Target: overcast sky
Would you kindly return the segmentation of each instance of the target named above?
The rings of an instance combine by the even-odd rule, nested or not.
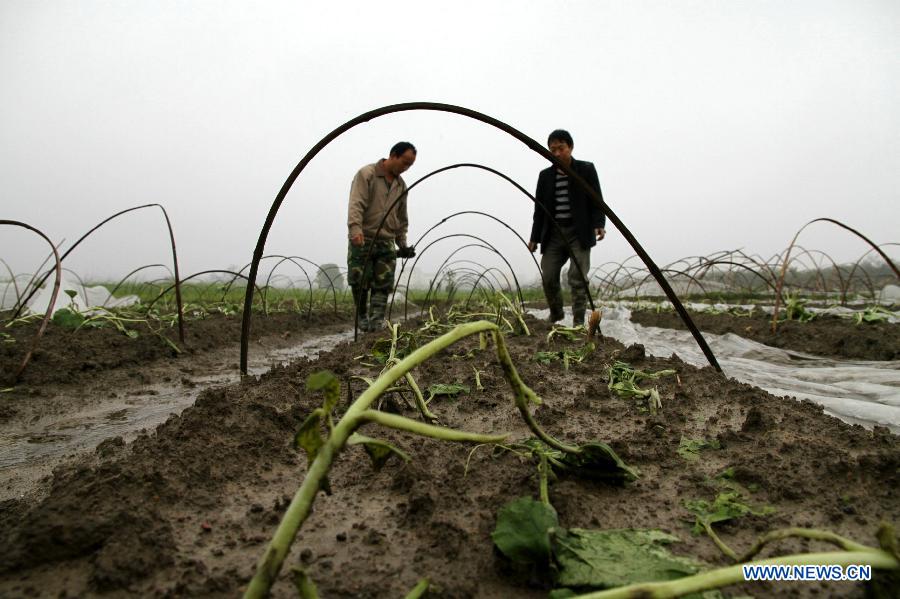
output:
[[[461,105],[500,119],[541,142],[553,128],[567,128],[575,138],[575,158],[595,162],[606,201],[661,265],[683,257],[741,248],[767,257],[784,249],[800,226],[816,217],[836,217],[881,244],[900,241],[900,1],[617,1],[402,2],[70,1],[0,0],[0,217],[36,225],[65,248],[102,219],[128,207],[155,202],[165,205],[174,226],[183,273],[241,266],[250,260],[261,226],[280,187],[301,157],[328,132],[361,113],[388,104],[423,100]],[[345,265],[347,196],[355,170],[384,156],[395,141],[410,140],[420,149],[417,162],[405,176],[408,183],[438,168],[460,162],[478,162],[504,172],[531,191],[546,161],[504,133],[459,115],[409,111],[362,124],[329,145],[301,175],[281,208],[267,243],[266,254],[286,254]],[[533,204],[507,183],[487,173],[455,170],[425,181],[410,196],[411,242],[442,217],[463,210],[482,210],[504,220],[527,239]],[[162,213],[145,209],[111,222],[76,250],[66,265],[84,277],[112,277],[146,264],[171,261]],[[535,270],[527,251],[508,230],[484,217],[462,216],[438,228],[439,234],[472,233],[491,241],[528,278]],[[33,272],[48,250],[43,241],[21,229],[0,226],[0,256],[17,272]],[[800,237],[802,247],[826,251],[839,260],[855,260],[868,249],[863,242],[829,224],[816,224]],[[592,252],[592,266],[623,260],[634,252],[614,229]],[[429,249],[431,268],[464,242],[454,237]],[[485,250],[471,249],[456,255],[489,266],[501,264]]]

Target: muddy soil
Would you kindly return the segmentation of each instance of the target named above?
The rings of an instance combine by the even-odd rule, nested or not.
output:
[[[142,348],[139,344],[125,345],[121,357],[99,345],[96,352],[104,356],[105,368],[80,371],[84,357],[70,348],[75,337],[55,333],[43,349],[60,371],[68,373],[63,382],[47,382],[57,380],[56,373],[46,371],[47,360],[33,365],[28,381],[44,381],[20,384],[0,394],[0,501],[45,489],[41,481],[54,468],[80,454],[92,451],[100,443],[114,436],[130,441],[143,429],[153,428],[192,404],[203,390],[210,386],[239,382],[239,320],[216,317],[208,323],[191,323],[195,335],[208,331],[201,350],[196,343],[190,350],[137,364],[132,363]],[[327,317],[300,321],[276,315],[269,317],[259,315],[255,318],[248,360],[249,373],[257,374],[298,357],[314,356],[353,335],[350,323],[340,318]],[[120,341],[120,335],[109,339],[113,343]]]
[[[177,359],[180,354],[142,323],[133,327],[139,336],[131,338],[111,326],[99,328],[66,329],[50,322],[17,385],[24,388],[37,388],[56,383],[76,383],[91,379],[97,372],[144,364],[159,359]],[[228,315],[212,314],[202,318],[188,318],[185,322],[185,345],[180,344],[177,325],[163,330],[161,334],[180,347],[184,355],[213,350],[239,341],[241,334],[241,313]],[[273,312],[267,316],[254,314],[251,324],[251,340],[281,334],[289,341],[290,335],[309,328],[340,322],[349,322],[350,316],[344,313],[314,312],[310,315],[294,312]],[[3,329],[14,341],[0,342],[0,384],[13,385],[12,377],[19,367],[40,325],[40,320]]]
[[[0,596],[234,596],[243,590],[306,469],[306,459],[292,445],[294,433],[321,398],[304,390],[307,375],[328,368],[343,381],[340,411],[347,407],[348,385],[356,397],[364,387],[350,376],[374,376],[381,368],[361,359],[378,335],[371,334],[310,361],[302,361],[235,384],[205,391],[193,406],[131,442],[111,438],[79,462],[58,468],[45,494],[0,503]],[[647,358],[639,345],[626,348],[610,339],[566,373],[560,363],[540,364],[533,359],[535,352],[547,348],[547,325],[531,321],[533,336],[507,338],[522,377],[544,400],[535,417],[552,434],[569,442],[606,441],[642,476],[623,487],[564,477],[550,486],[550,495],[563,526],[592,528],[657,527],[682,538],[673,551],[723,566],[729,562],[706,536],[693,536],[685,499],[713,499],[722,488],[715,476],[730,467],[754,505],[775,507],[774,515],[746,517],[716,526],[725,542],[740,553],[765,531],[790,526],[825,528],[873,546],[880,521],[900,522],[900,439],[881,427],[871,431],[826,416],[816,404],[779,397],[674,359]],[[424,439],[368,425],[363,433],[391,441],[413,457],[408,465],[394,458],[376,472],[360,447],[349,448],[339,456],[330,475],[332,495],[320,494],[284,565],[306,567],[324,597],[402,597],[423,576],[433,580],[433,597],[545,597],[547,587],[512,572],[494,550],[490,537],[498,509],[513,498],[538,495],[535,464],[509,453],[493,457],[489,448]],[[454,400],[437,397],[429,406],[446,426],[486,433],[508,431],[516,441],[530,436],[515,407],[492,348],[479,353],[477,339],[467,339],[413,371],[418,384],[466,383],[473,391]],[[679,374],[658,380],[663,412],[650,416],[639,402],[610,394],[604,372],[615,358],[647,370],[673,368]],[[727,590],[759,597],[818,596],[863,597],[861,583],[752,583]],[[705,450],[692,462],[677,453],[682,438],[718,440],[721,448]],[[785,541],[762,554],[830,550],[817,542]],[[274,597],[297,596],[285,573],[274,586]],[[396,398],[381,406],[414,418],[417,414]],[[475,390],[473,367],[480,371],[484,391]],[[553,341],[556,350],[570,343]]]
[[[900,324],[878,323],[863,323],[858,325],[850,320],[824,314],[809,322],[787,321],[779,324],[774,334],[771,329],[771,317],[760,314],[749,316],[737,316],[729,314],[714,314],[691,312],[692,319],[701,331],[717,334],[732,333],[767,345],[831,358],[886,361],[900,359]],[[687,330],[680,318],[675,312],[658,312],[651,310],[632,310],[631,322],[647,326]]]

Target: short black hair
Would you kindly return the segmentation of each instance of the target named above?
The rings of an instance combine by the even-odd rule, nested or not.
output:
[[[409,150],[412,150],[413,154],[417,154],[417,151],[414,145],[409,142],[404,141],[396,143],[390,150],[389,156],[401,156]]]
[[[560,129],[552,131],[548,137],[547,146],[554,141],[561,141],[569,145],[569,147],[574,147],[574,143],[573,139],[571,135],[568,131]]]

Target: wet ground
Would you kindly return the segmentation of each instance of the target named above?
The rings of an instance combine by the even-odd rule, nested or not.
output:
[[[246,584],[307,464],[291,443],[300,423],[322,399],[305,391],[305,377],[321,368],[331,369],[342,381],[342,406],[365,387],[352,376],[373,376],[382,368],[364,357],[378,335],[372,334],[357,342],[343,344],[311,361],[300,361],[236,383],[220,382],[200,393],[193,405],[130,441],[115,436],[56,468],[52,479],[10,495],[0,508],[0,596],[169,595],[235,596]],[[575,479],[561,479],[551,486],[551,499],[565,527],[659,527],[683,539],[674,551],[721,565],[729,562],[707,537],[691,535],[685,499],[713,499],[722,488],[716,476],[729,467],[752,503],[776,508],[772,516],[750,516],[719,526],[724,541],[741,551],[764,531],[787,526],[823,527],[871,545],[880,521],[900,522],[900,441],[886,429],[855,427],[827,415],[815,404],[782,398],[675,359],[649,358],[639,346],[627,348],[608,338],[583,362],[565,371],[560,363],[542,364],[534,360],[535,351],[580,346],[569,342],[547,342],[548,325],[530,320],[533,335],[507,339],[521,377],[545,399],[534,415],[551,433],[567,441],[605,440],[642,476],[622,487]],[[493,457],[488,449],[428,440],[369,426],[363,432],[391,441],[412,455],[412,463],[391,462],[374,472],[361,449],[348,449],[339,457],[330,476],[333,495],[318,497],[314,513],[302,529],[285,566],[304,565],[325,597],[401,597],[424,575],[435,581],[437,597],[544,597],[547,588],[511,572],[492,550],[490,538],[498,507],[517,496],[537,494],[534,464],[509,454]],[[466,383],[474,390],[456,399],[436,398],[429,406],[447,426],[480,432],[508,431],[518,440],[528,436],[492,350],[478,351],[477,339],[469,339],[413,371],[421,388],[436,383]],[[135,384],[153,392],[157,384],[191,389],[204,366],[182,373],[180,357],[168,365],[112,370],[89,396],[116,395],[108,408],[95,409],[89,397],[80,405],[55,405],[51,395],[29,395],[7,415],[4,427],[81,410],[114,427]],[[620,398],[607,390],[606,369],[617,358],[649,371],[673,367],[679,374],[658,380],[663,411],[652,416],[638,400]],[[863,596],[863,586],[852,583],[781,585],[759,583],[732,590],[757,596]],[[702,451],[698,460],[688,461],[677,452],[682,439],[717,440],[721,448]],[[826,549],[815,542],[786,541],[777,552]],[[296,596],[286,576],[276,583],[274,597]],[[384,406],[416,418],[401,400]],[[485,391],[475,391],[474,369],[478,369]],[[224,366],[237,354],[212,359]]]
[[[146,351],[143,346],[125,347],[125,351],[111,351],[99,360],[108,367],[86,373],[82,368],[86,355],[98,355],[89,346],[103,346],[99,336],[95,335],[83,352],[71,352],[74,338],[70,332],[51,329],[42,346],[42,359],[30,364],[23,382],[0,396],[0,501],[29,493],[62,461],[93,449],[103,441],[115,437],[130,441],[142,431],[150,430],[194,403],[200,392],[213,386],[239,382],[239,346],[234,340],[234,329],[240,326],[240,319],[217,317],[203,323],[190,323],[193,336],[201,338],[200,329],[216,333],[204,336],[203,350],[195,345],[181,354],[164,354],[138,368],[131,361]],[[308,322],[285,315],[267,321],[256,329],[270,334],[256,337],[249,349],[248,372],[256,375],[297,358],[315,358],[319,353],[353,337],[347,323],[331,317]],[[49,361],[54,366],[48,373],[45,365]],[[109,343],[108,348],[116,348],[119,343]],[[60,379],[76,382],[51,382]],[[117,369],[114,364],[126,364]]]

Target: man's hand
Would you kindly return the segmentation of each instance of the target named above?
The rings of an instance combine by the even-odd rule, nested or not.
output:
[[[595,229],[596,239],[599,241],[604,239],[605,237],[605,229],[603,228],[599,228]]]
[[[357,246],[362,246],[364,243],[364,235],[361,233],[359,233],[351,237],[351,241],[352,245]]]
[[[528,242],[528,247],[529,251],[533,253],[536,251],[537,247],[537,242],[531,241]]]
[[[413,258],[415,255],[415,251],[414,247],[410,246],[402,246],[397,248],[397,257],[405,259]]]

